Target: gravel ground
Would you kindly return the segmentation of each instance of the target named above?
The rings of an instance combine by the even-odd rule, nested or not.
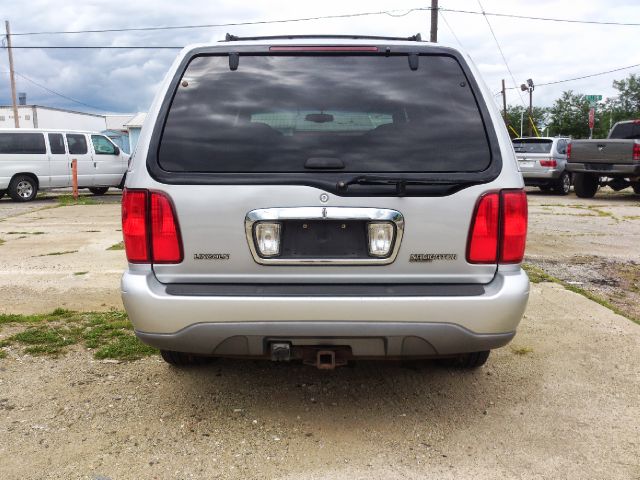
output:
[[[88,350],[78,347],[62,358],[34,357],[13,352],[0,361],[0,479],[80,478],[89,479],[189,478],[376,479],[415,478],[640,479],[640,326],[555,283],[533,284],[530,303],[514,343],[493,353],[487,365],[475,372],[461,372],[423,363],[406,365],[365,362],[329,373],[306,367],[247,361],[219,361],[209,366],[183,370],[168,367],[156,356],[133,362],[96,361]],[[48,311],[59,306],[86,310],[121,306],[116,296],[119,274],[124,265],[123,252],[106,249],[120,240],[117,205],[90,205],[27,211],[0,222],[0,292],[2,309],[14,312]],[[530,261],[570,262],[576,254],[638,263],[639,220],[623,218],[640,215],[638,197],[621,194],[591,201],[531,194],[531,232],[528,253]],[[7,234],[21,229],[46,232],[38,235]],[[588,210],[592,204],[621,220]],[[65,250],[79,250],[65,255],[35,256]],[[12,329],[0,330],[0,339]]]

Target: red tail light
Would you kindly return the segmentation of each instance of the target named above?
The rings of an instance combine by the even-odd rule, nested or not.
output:
[[[640,143],[634,143],[633,148],[633,161],[640,161]]]
[[[520,263],[524,256],[526,240],[528,216],[528,210],[526,193],[522,190],[501,191],[501,242],[499,263]]]
[[[151,238],[153,263],[180,263],[183,258],[179,231],[172,204],[168,197],[162,194],[156,192],[152,192],[150,198],[151,224]]]
[[[572,148],[572,144],[570,143],[567,144],[566,152],[567,160],[570,159],[571,155]]]
[[[147,202],[148,192],[143,190],[132,190],[124,189],[122,199],[122,227],[125,249],[128,261],[132,263],[149,263],[149,258],[148,234],[147,221]]]
[[[557,161],[554,159],[541,159],[539,162],[542,167],[556,167],[557,165]]]
[[[467,259],[469,263],[495,263],[497,258],[498,246],[499,216],[499,193],[490,193],[483,196],[477,204],[472,224],[469,242],[467,252]]]
[[[467,251],[467,262],[472,263],[520,263],[524,255],[527,227],[527,200],[525,190],[506,190],[499,193],[495,192],[486,194],[481,198],[476,207],[472,222]]]
[[[124,243],[128,261],[132,263],[180,263],[183,259],[182,245],[178,226],[173,207],[168,197],[162,193],[143,190],[133,190],[125,189],[123,193],[122,206],[122,216]]]

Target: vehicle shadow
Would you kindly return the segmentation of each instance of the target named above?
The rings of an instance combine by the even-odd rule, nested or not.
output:
[[[164,365],[159,376],[165,393],[158,401],[158,409],[186,419],[198,416],[199,412],[222,411],[227,414],[279,424],[302,421],[307,431],[321,431],[329,425],[334,434],[353,435],[354,431],[374,430],[384,432],[427,424],[440,427],[456,422],[456,430],[464,430],[469,423],[481,420],[488,410],[506,407],[509,411],[514,406],[509,401],[501,405],[498,399],[515,399],[528,394],[535,395],[538,388],[537,380],[531,379],[523,365],[509,365],[514,356],[506,352],[489,361],[485,367],[471,371],[444,367],[429,361],[407,363],[360,361],[353,366],[339,368],[333,371],[324,371],[298,364],[275,363],[264,361],[219,360],[210,365],[182,370]]]

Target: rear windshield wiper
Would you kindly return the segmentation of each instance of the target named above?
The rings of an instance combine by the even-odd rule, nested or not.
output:
[[[396,194],[403,197],[406,193],[406,185],[450,185],[460,183],[447,180],[433,179],[429,180],[425,179],[396,178],[392,177],[361,175],[346,181],[339,181],[336,186],[338,191],[346,191],[350,185],[395,185],[396,189]]]

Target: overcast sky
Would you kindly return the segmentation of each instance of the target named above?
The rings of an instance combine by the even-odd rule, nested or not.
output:
[[[3,19],[10,20],[12,33],[26,32],[184,25],[271,20],[377,11],[393,9],[400,15],[412,8],[430,6],[430,0],[365,0],[308,2],[287,0],[271,0],[267,2],[242,2],[227,0],[139,0],[124,2],[93,0],[0,0]],[[49,89],[107,112],[134,112],[147,110],[166,71],[177,52],[172,50],[58,50],[14,49],[17,90],[28,94],[28,103],[89,111],[88,107],[53,94],[26,80],[23,75]],[[640,63],[640,50],[636,46],[640,27],[574,24],[492,17],[490,21],[518,85],[529,78],[542,83],[571,78]],[[58,45],[117,45],[182,46],[190,43],[213,42],[223,38],[227,31],[237,35],[318,34],[338,33],[401,36],[422,32],[424,40],[429,38],[429,11],[419,11],[402,16],[377,15],[305,22],[183,30],[89,34],[13,36],[13,46]],[[440,18],[438,41],[465,48],[472,57],[492,90],[499,92],[501,78],[506,78],[508,88],[514,86],[484,16],[443,11]],[[640,22],[640,0],[524,1],[481,0],[486,12],[601,21]],[[640,71],[639,67],[593,78],[537,88],[534,93],[534,105],[549,106],[565,89],[587,94],[613,95],[612,81]],[[7,51],[3,47],[0,54],[0,104],[10,104]],[[442,8],[479,11],[478,0],[439,0]],[[507,97],[510,105],[522,102],[516,90],[510,90]]]

